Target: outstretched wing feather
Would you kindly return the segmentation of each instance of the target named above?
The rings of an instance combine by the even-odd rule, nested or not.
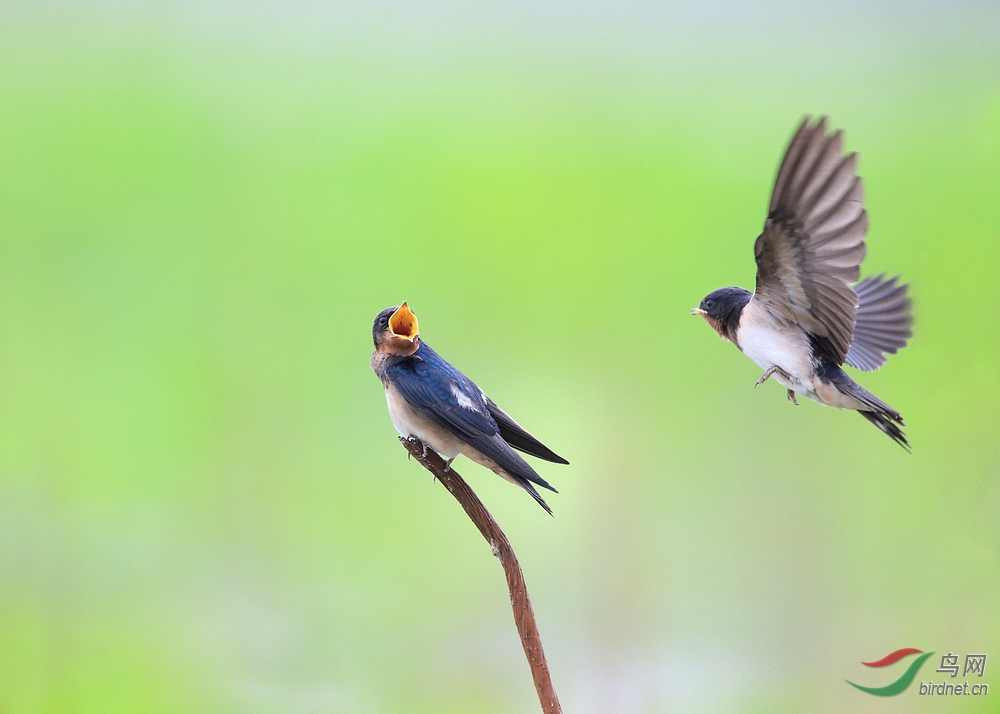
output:
[[[799,325],[824,340],[832,360],[841,365],[851,345],[859,299],[850,285],[860,277],[860,265],[866,253],[864,239],[868,223],[863,204],[863,186],[855,171],[857,155],[842,156],[842,132],[826,136],[826,118],[811,126],[807,116],[793,138],[779,170],[764,231],[756,241],[757,285],[754,297],[779,319]]]
[[[869,277],[859,283],[854,288],[859,297],[859,303],[852,343],[844,361],[851,366],[864,371],[875,371],[887,361],[887,355],[896,353],[905,346],[912,335],[912,302],[907,293],[909,284],[897,284],[898,276],[887,280],[883,275]]]

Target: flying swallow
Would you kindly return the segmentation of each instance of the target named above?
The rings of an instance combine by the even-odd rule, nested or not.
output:
[[[419,337],[417,318],[405,301],[401,306],[388,308],[379,313],[373,324],[374,351],[370,364],[383,383],[391,419],[401,437],[417,437],[447,460],[448,465],[461,454],[523,488],[551,515],[552,511],[532,484],[556,492],[514,449],[553,463],[568,464],[566,460],[552,452],[501,409],[474,383],[441,357]]]
[[[756,288],[753,293],[738,287],[721,288],[707,295],[692,313],[699,315],[724,339],[732,342],[764,371],[757,386],[772,376],[787,389],[788,398],[797,404],[796,393],[824,405],[856,411],[909,451],[900,413],[861,387],[841,368],[845,363],[863,371],[874,371],[906,344],[912,333],[911,299],[907,296],[908,285],[878,275],[857,283],[866,249],[867,214],[863,206],[863,185],[856,173],[857,153],[842,156],[842,131],[827,136],[825,116],[812,126],[807,116],[791,141],[778,172],[764,229],[755,242]]]

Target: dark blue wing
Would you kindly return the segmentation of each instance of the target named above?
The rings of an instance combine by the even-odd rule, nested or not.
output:
[[[547,461],[563,464],[570,464],[567,460],[553,452],[514,420],[488,397],[485,397],[487,408],[497,424],[501,437],[513,448]]]
[[[387,368],[387,377],[408,404],[440,426],[446,429],[495,462],[512,476],[530,481],[554,491],[501,437],[499,428],[488,408],[485,395],[475,384],[442,358],[425,343],[421,343],[420,349],[410,358]]]

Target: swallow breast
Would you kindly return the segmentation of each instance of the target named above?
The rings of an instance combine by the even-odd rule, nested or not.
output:
[[[740,349],[764,371],[776,365],[794,378],[788,383],[778,375],[773,376],[786,387],[802,393],[812,392],[813,375],[811,349],[805,332],[797,325],[780,324],[768,311],[752,298],[743,310],[736,336]]]
[[[399,393],[391,383],[385,383],[385,390],[389,414],[394,426],[399,434],[404,437],[414,436],[420,439],[440,455],[446,458],[453,458],[462,452],[463,442],[453,434],[437,424],[412,407]]]

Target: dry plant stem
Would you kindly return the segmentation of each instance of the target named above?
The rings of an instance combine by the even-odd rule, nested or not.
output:
[[[508,585],[515,623],[530,667],[542,710],[546,714],[561,714],[561,707],[552,684],[537,626],[521,569],[509,542],[496,522],[476,495],[460,475],[449,467],[441,457],[417,438],[400,438],[401,442],[412,456],[438,479],[458,501],[489,544],[504,568]]]

